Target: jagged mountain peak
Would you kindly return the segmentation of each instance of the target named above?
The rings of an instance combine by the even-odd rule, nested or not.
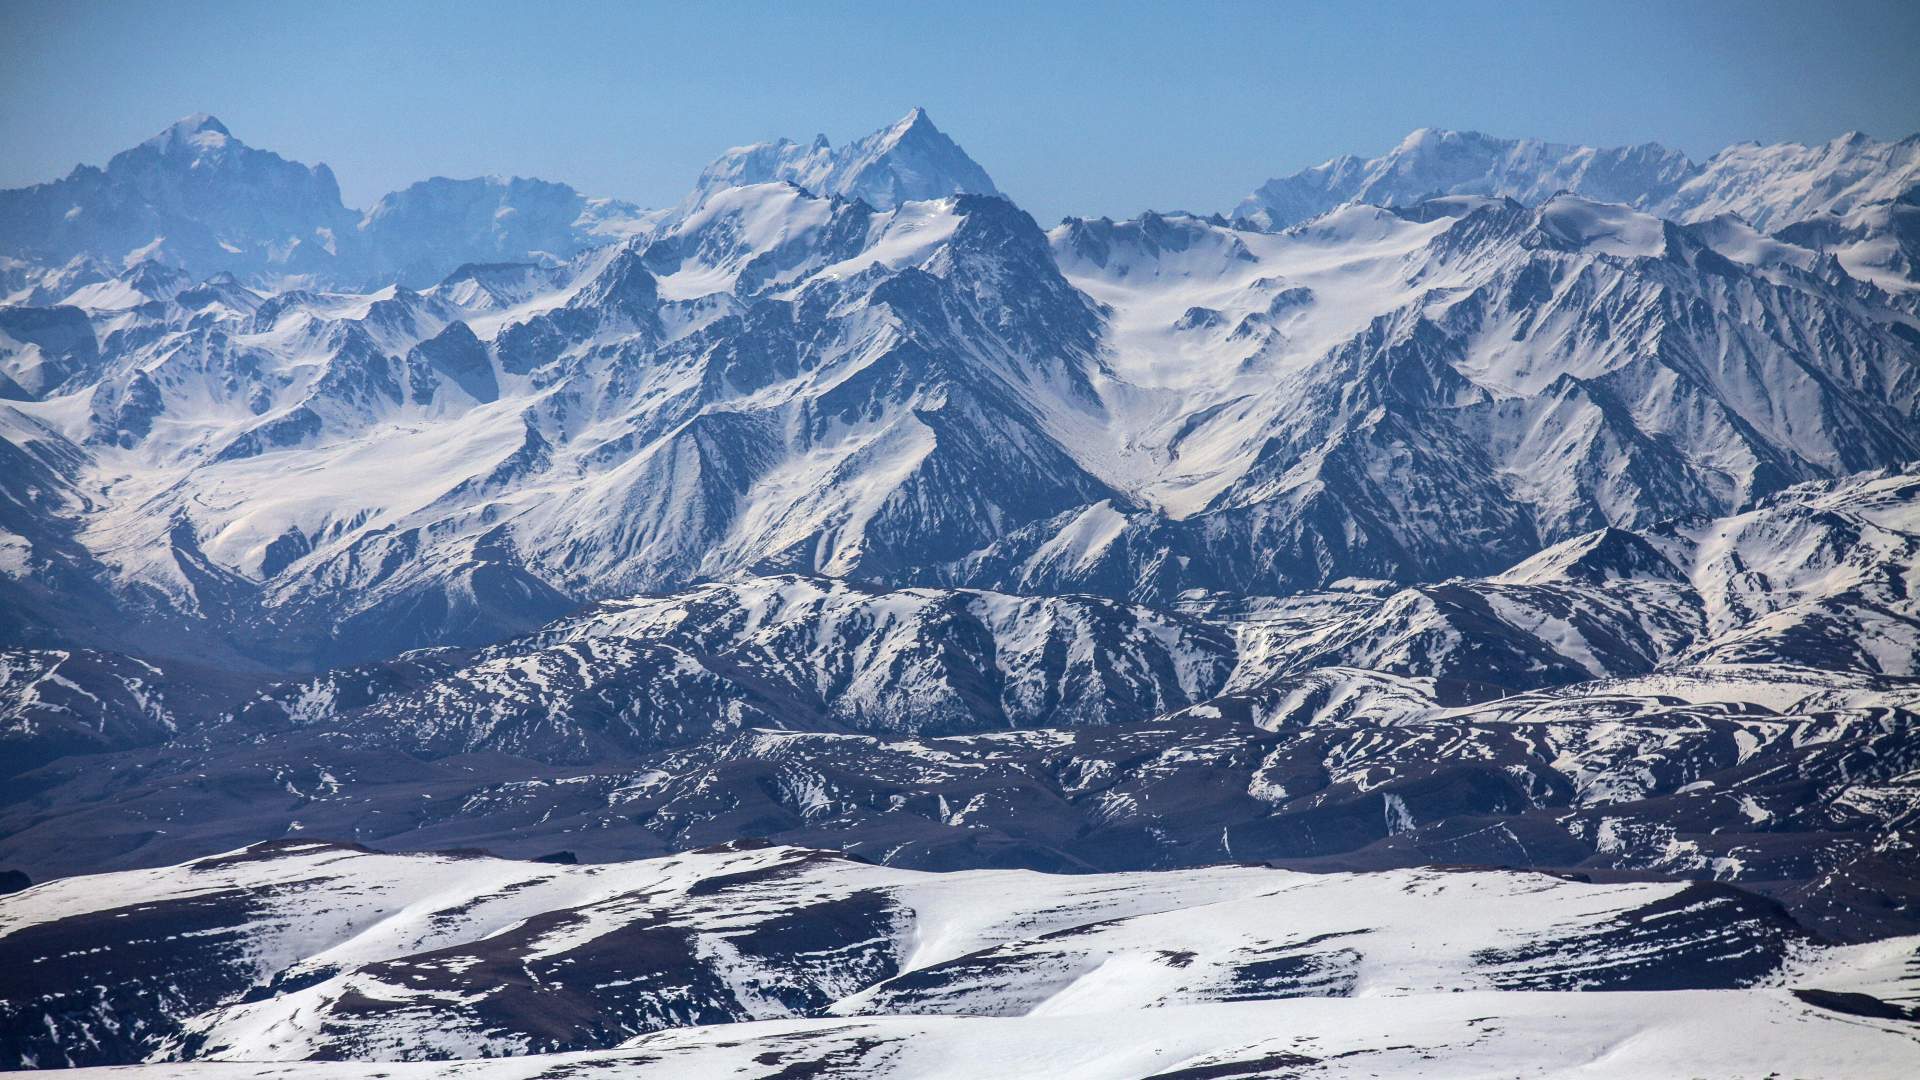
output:
[[[348,289],[375,288],[396,281],[423,288],[465,262],[564,261],[582,250],[637,233],[648,219],[642,209],[617,200],[586,197],[565,184],[515,176],[426,179],[383,197],[366,213],[344,206],[336,179],[325,164],[306,164],[243,142],[218,118],[205,112],[181,118],[146,140],[114,155],[103,168],[82,165],[60,181],[0,192],[0,252],[46,268],[89,256],[117,266],[160,254],[198,276],[229,271],[251,284],[277,289],[296,283]]]
[[[924,109],[917,106],[885,132],[854,144],[862,152],[848,164],[844,192],[874,201],[874,195],[890,203],[955,194],[997,195],[1001,193],[986,172],[952,139],[936,127]]]
[[[1489,580],[1502,584],[1521,585],[1551,584],[1574,581],[1599,582],[1623,580],[1680,581],[1685,577],[1676,566],[1642,536],[1629,530],[1607,526],[1548,548]]]
[[[819,194],[857,197],[882,210],[902,203],[964,193],[996,195],[1000,192],[986,172],[932,121],[924,109],[917,106],[894,123],[836,149],[823,134],[807,145],[784,139],[735,147],[714,161],[703,172],[686,204],[693,207],[724,188],[787,181]]]
[[[226,125],[210,113],[200,112],[181,118],[144,141],[111,157],[105,170],[108,179],[153,196],[157,193],[150,176],[161,174],[192,178],[183,182],[232,185],[234,190],[224,195],[225,201],[266,201],[275,196],[270,184],[312,189],[331,218],[340,202],[337,183],[329,167],[322,163],[307,164],[249,144],[232,134]]]
[[[164,151],[175,151],[188,148],[199,150],[223,146],[229,141],[238,142],[224,124],[210,113],[198,112],[182,118],[145,141],[140,145]]]
[[[897,138],[917,129],[938,134],[938,130],[934,125],[924,107],[916,105],[886,130],[890,136]]]
[[[325,165],[308,165],[241,142],[212,114],[199,113],[180,119],[143,142],[112,156],[103,168],[81,167],[58,181],[0,192],[0,251],[49,266],[87,255],[121,266],[160,253],[199,276],[225,269],[262,280],[314,272],[338,260],[337,238],[354,217],[342,204],[336,179]]]

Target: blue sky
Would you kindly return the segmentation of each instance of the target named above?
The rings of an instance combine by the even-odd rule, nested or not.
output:
[[[731,144],[825,132],[838,143],[881,126],[919,103],[1043,223],[1068,213],[1129,215],[1145,208],[1227,209],[1261,180],[1347,152],[1380,153],[1419,125],[1609,144],[1654,139],[1701,157],[1732,141],[1822,141],[1852,128],[1891,139],[1920,131],[1920,2],[1288,4],[704,3],[132,3],[0,1],[0,187],[55,178],[79,162],[99,163],[187,112],[213,111],[245,142],[334,167],[350,206],[427,175],[521,174],[566,181],[584,190],[658,206],[677,200],[706,161]]]

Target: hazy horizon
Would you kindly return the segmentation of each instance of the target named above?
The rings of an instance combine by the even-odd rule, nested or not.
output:
[[[1024,207],[1046,222],[1066,214],[1128,216],[1146,209],[1227,210],[1258,183],[1348,153],[1378,155],[1421,126],[1600,145],[1659,141],[1699,159],[1738,141],[1820,143],[1852,129],[1890,140],[1920,131],[1919,8],[1862,0],[1833,10],[1781,4],[1618,7],[1454,5],[1440,11],[1222,3],[1193,10],[1133,3],[1093,9],[839,4],[802,8],[578,4],[546,12],[507,6],[331,4],[311,10],[220,2],[191,8],[94,4],[0,6],[7,55],[0,188],[50,181],[137,143],[184,114],[212,112],[247,143],[333,169],[348,205],[365,208],[386,192],[430,176],[530,175],[656,208],[679,200],[704,164],[731,145],[821,133],[842,144],[922,105]]]

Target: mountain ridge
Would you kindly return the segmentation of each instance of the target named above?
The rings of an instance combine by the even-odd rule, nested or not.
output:
[[[159,257],[188,268],[197,277],[229,271],[258,284],[362,287],[398,283],[419,289],[433,285],[464,263],[546,260],[556,262],[648,229],[669,211],[646,211],[618,200],[587,197],[565,184],[519,177],[430,178],[383,196],[364,212],[345,207],[329,167],[301,165],[243,144],[213,115],[197,112],[111,158],[105,167],[79,166],[64,179],[0,193],[0,249],[52,266],[87,257],[123,265]],[[783,141],[717,159],[702,175],[698,192],[787,178],[824,193],[862,197],[882,210],[904,201],[964,192],[999,193],[984,172],[917,107],[899,121],[836,151],[821,144],[807,150]],[[781,158],[764,169],[747,165],[755,153]]]
[[[1622,204],[1688,224],[1731,212],[1759,230],[1770,231],[1829,215],[1845,215],[1864,205],[1893,201],[1920,184],[1920,134],[1886,143],[1853,131],[1822,145],[1741,143],[1722,149],[1700,164],[1655,142],[1605,148],[1422,127],[1383,156],[1366,160],[1349,154],[1265,183],[1242,201],[1232,216],[1264,230],[1285,229],[1352,202],[1396,207],[1446,195],[1506,196],[1533,205],[1561,192]]]

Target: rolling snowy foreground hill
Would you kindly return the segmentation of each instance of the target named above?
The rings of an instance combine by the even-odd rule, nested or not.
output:
[[[1700,164],[1657,146],[1599,149],[1440,131],[1263,184],[1235,213],[1035,222],[919,110],[846,146],[783,140],[727,150],[674,207],[648,211],[533,179],[428,180],[350,212],[328,171],[244,145],[211,116],[189,117],[107,164],[0,198],[0,864],[39,883],[0,902],[0,1063],[30,1067],[142,1064],[130,1076],[979,1075],[1911,1075],[1920,1046],[1920,144],[1846,136],[1819,147],[1737,145]]]
[[[0,903],[8,1007],[0,1022],[28,1064],[61,1065],[136,1057],[250,1064],[138,1069],[130,1075],[403,1075],[390,1066],[357,1072],[338,1064],[617,1050],[405,1070],[423,1076],[688,1075],[981,1075],[1067,1067],[1085,1076],[1482,1075],[1524,1062],[1529,1071],[1595,1065],[1586,1075],[1817,1073],[1896,1077],[1920,1063],[1920,1045],[1900,1003],[1916,996],[1914,937],[1843,949],[1815,945],[1771,907],[1725,887],[1670,884],[1595,885],[1515,872],[1402,871],[1363,875],[1308,875],[1245,866],[1162,874],[1051,876],[1002,870],[927,876],[797,848],[719,849],[632,864],[562,867],[484,859],[382,855],[324,844],[285,841],[159,870],[59,881]],[[121,944],[89,949],[104,930]],[[264,1064],[324,1060],[305,1070]]]

